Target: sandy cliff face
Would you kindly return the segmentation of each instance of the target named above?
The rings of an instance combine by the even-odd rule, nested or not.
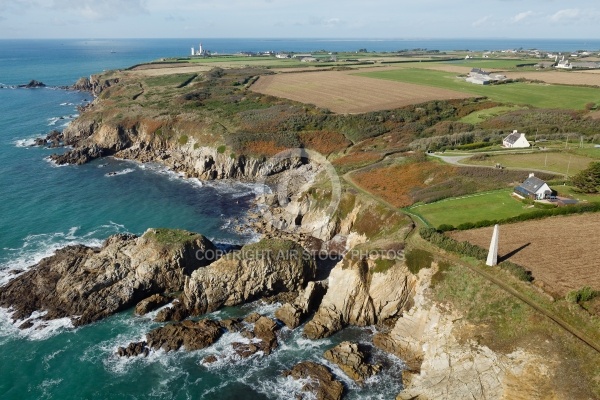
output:
[[[309,280],[314,278],[315,272],[315,265],[312,259],[301,246],[294,242],[283,240],[268,240],[245,246],[240,251],[231,253],[215,262],[209,266],[195,271],[186,282],[184,292],[184,302],[186,306],[193,314],[198,315],[213,311],[225,306],[232,306],[283,292],[297,291],[303,288]]]
[[[399,319],[389,333],[375,335],[374,342],[377,346],[402,358],[409,368],[403,375],[405,390],[398,395],[398,399],[472,398],[477,399],[522,399],[561,398],[552,393],[545,392],[549,387],[551,362],[524,350],[519,350],[507,355],[495,352],[490,349],[471,340],[462,341],[457,338],[463,323],[461,316],[427,299],[426,294],[432,269],[420,270],[419,279],[420,284],[415,288],[415,306]]]
[[[344,259],[331,272],[328,282],[328,290],[316,314],[305,326],[304,333],[308,338],[315,339],[330,336],[348,325],[366,326],[376,324],[400,315],[405,308],[409,306],[416,280],[403,263],[397,263],[385,271],[375,273],[375,262],[370,259],[352,260]]]

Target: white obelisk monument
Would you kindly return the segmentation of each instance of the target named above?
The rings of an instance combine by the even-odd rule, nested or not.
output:
[[[498,246],[499,226],[497,223],[494,227],[493,233],[491,241],[488,255],[486,265],[493,266],[497,265],[498,261]]]

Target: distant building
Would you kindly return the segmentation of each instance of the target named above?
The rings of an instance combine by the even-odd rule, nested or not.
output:
[[[503,139],[503,147],[508,148],[527,148],[531,146],[526,138],[524,133],[520,133],[515,129],[513,132]]]
[[[291,57],[297,59],[309,58],[311,58],[314,56],[311,54],[295,54]]]
[[[304,57],[299,61],[304,62],[317,62],[318,60],[317,58],[313,57]]]
[[[196,50],[193,46],[191,49],[191,55],[194,56],[205,56],[210,54],[203,48],[203,47],[202,43],[199,43],[199,48]]]
[[[285,53],[279,53],[278,55],[277,53],[275,57],[281,59],[286,59],[290,58],[290,55]]]
[[[564,55],[561,60],[557,62],[555,68],[560,69],[572,69],[573,67],[567,58],[566,61]]]
[[[527,179],[523,183],[518,186],[514,188],[514,193],[522,197],[534,200],[542,200],[554,197],[556,197],[557,192],[551,189],[546,182],[534,176],[534,173],[531,173]]]
[[[476,84],[485,85],[495,82],[503,81],[507,79],[506,76],[498,74],[491,74],[479,68],[473,68],[466,79],[466,81],[472,83]]]

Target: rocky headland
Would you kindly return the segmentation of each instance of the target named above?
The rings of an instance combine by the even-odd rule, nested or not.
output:
[[[341,188],[339,204],[334,212],[327,212],[330,195],[323,188],[323,168],[302,157],[273,158],[253,152],[242,153],[230,141],[232,125],[216,110],[199,118],[156,110],[152,116],[137,106],[129,107],[142,116],[116,116],[128,109],[120,101],[156,101],[148,92],[150,88],[125,75],[94,76],[78,81],[74,88],[91,92],[98,98],[61,133],[52,134],[43,143],[73,146],[68,152],[50,157],[58,164],[82,164],[101,157],[112,156],[144,162],[157,162],[177,172],[204,180],[227,179],[263,182],[273,187],[284,181],[287,196],[263,195],[259,200],[262,207],[252,218],[251,226],[263,234],[262,240],[215,258],[216,246],[200,234],[176,230],[150,229],[141,236],[117,235],[108,238],[102,247],[71,246],[60,250],[14,278],[0,290],[0,306],[9,309],[14,320],[24,329],[33,325],[33,319],[70,318],[74,326],[91,323],[132,307],[139,316],[160,308],[154,319],[163,325],[146,333],[144,340],[121,345],[115,352],[122,357],[146,356],[155,351],[194,351],[212,346],[227,332],[238,332],[242,338],[230,345],[240,359],[257,356],[267,357],[277,351],[283,331],[299,329],[307,339],[318,340],[331,336],[349,326],[369,327],[371,343],[406,362],[400,399],[455,398],[525,398],[519,392],[536,395],[527,379],[540,376],[551,367],[534,354],[522,350],[505,355],[480,344],[460,339],[465,326],[457,312],[432,300],[430,284],[436,263],[413,272],[404,257],[405,239],[414,227],[408,218],[347,186]],[[362,385],[386,367],[372,362],[366,348],[359,343],[346,341],[325,351],[322,364],[306,360],[281,373],[289,379],[300,379],[306,392],[319,399],[340,399],[348,391],[336,373]],[[204,315],[222,308],[275,297],[280,305],[273,316],[255,314],[220,320]],[[212,96],[194,82],[201,77],[180,83],[188,92],[171,94],[178,111],[203,106]],[[256,136],[252,145],[274,151],[279,145],[266,136]],[[215,71],[202,78],[220,89],[224,73]],[[235,76],[234,88],[243,87],[254,71]],[[239,105],[250,95],[244,92],[233,97],[227,108]],[[209,355],[201,363],[215,363],[221,355]],[[242,121],[254,121],[254,114],[243,112]]]

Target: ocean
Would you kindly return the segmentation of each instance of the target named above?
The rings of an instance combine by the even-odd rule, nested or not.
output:
[[[108,158],[80,166],[57,167],[47,160],[48,155],[62,150],[31,147],[34,138],[42,136],[52,129],[62,129],[77,116],[77,106],[91,100],[91,95],[54,88],[74,83],[81,76],[165,57],[186,56],[199,39],[127,40],[80,39],[76,40],[0,40],[0,86],[14,86],[35,79],[53,87],[34,89],[2,88],[0,95],[0,285],[8,281],[10,270],[27,268],[58,248],[77,243],[99,246],[107,236],[121,232],[140,234],[150,227],[182,228],[202,233],[219,244],[242,244],[256,239],[252,232],[240,233],[232,229],[252,204],[256,186],[233,182],[206,183],[185,179],[157,165],[145,165]],[[121,359],[115,356],[116,348],[141,339],[147,331],[158,325],[152,321],[153,313],[146,317],[134,317],[130,310],[85,327],[74,329],[64,320],[53,321],[47,325],[21,330],[12,325],[5,309],[0,311],[0,399],[212,399],[286,399],[299,390],[299,384],[280,376],[281,371],[302,360],[324,361],[322,352],[342,340],[366,340],[368,333],[365,329],[348,329],[328,339],[313,341],[303,339],[299,331],[282,330],[279,348],[270,357],[236,360],[229,344],[240,339],[238,334],[226,334],[214,347],[196,352],[153,353],[149,358]],[[412,48],[485,50],[489,49],[534,48],[558,51],[600,50],[600,40],[449,40],[341,40],[205,39],[203,47],[219,54],[241,51],[312,51],[316,50],[351,51],[366,48],[370,51],[393,51]],[[346,379],[345,383],[351,389],[348,398],[393,398],[400,390],[401,360],[376,352],[386,371],[360,388]],[[216,312],[215,317],[242,316],[255,310],[272,316],[276,306],[255,303]],[[228,356],[209,367],[202,365],[202,358],[218,351]]]

